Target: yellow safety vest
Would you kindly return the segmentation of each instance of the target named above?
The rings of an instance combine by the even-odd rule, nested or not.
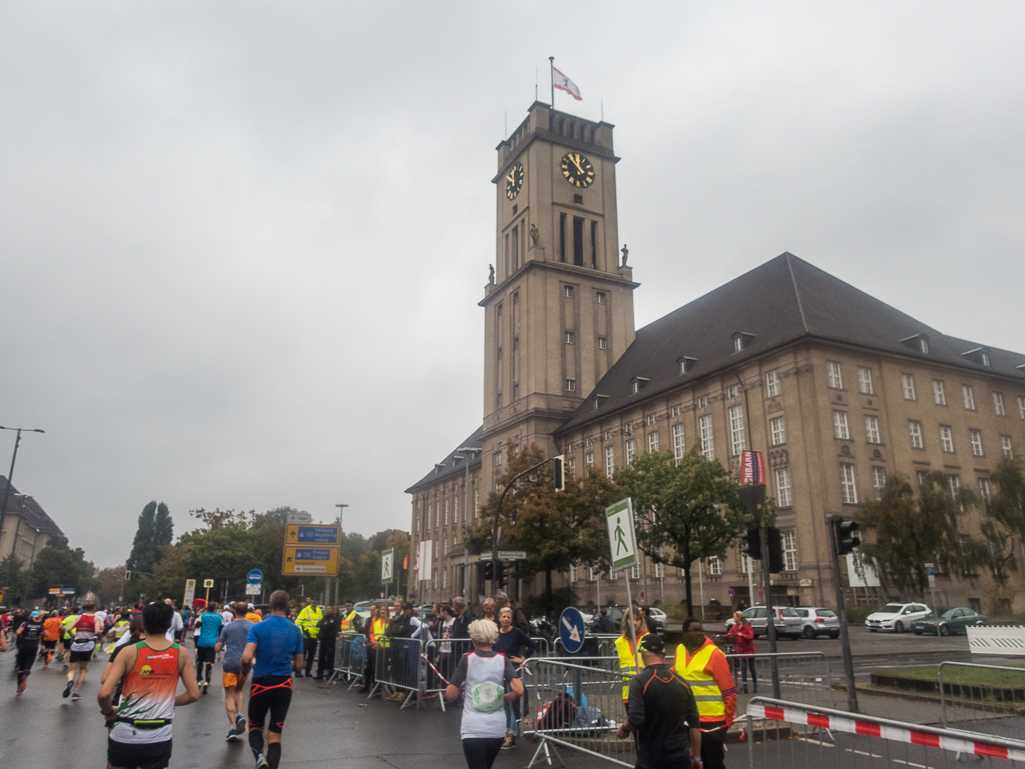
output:
[[[387,620],[374,619],[371,626],[370,637],[371,643],[382,647],[386,645],[387,638],[385,634],[388,624]]]
[[[343,633],[352,630],[352,620],[358,613],[354,610],[345,616],[341,625],[341,629]]]
[[[312,604],[303,608],[298,616],[297,623],[301,629],[306,630],[312,639],[316,639],[319,634],[319,629],[316,624],[322,619],[322,613],[318,606]]]
[[[705,669],[713,653],[719,650],[713,643],[706,643],[687,661],[687,650],[682,643],[677,648],[674,669],[690,686],[696,702],[699,715],[703,720],[720,720],[725,718],[725,700],[715,678],[707,673]]]
[[[633,639],[629,636],[620,636],[615,642],[620,662],[620,670],[624,684],[622,692],[623,701],[627,703],[629,694],[629,682],[643,666],[640,655],[633,647]],[[648,632],[644,631],[638,634],[638,643]]]

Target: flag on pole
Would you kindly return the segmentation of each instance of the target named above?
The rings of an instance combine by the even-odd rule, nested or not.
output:
[[[577,100],[582,100],[579,89],[571,80],[560,71],[553,66],[552,68],[554,73],[553,82],[554,87],[563,90],[572,96]]]
[[[404,558],[403,563],[403,568],[404,570],[408,569],[409,559],[408,553]]]
[[[763,452],[742,450],[740,460],[740,485],[753,484],[757,485],[766,483],[766,470]]]

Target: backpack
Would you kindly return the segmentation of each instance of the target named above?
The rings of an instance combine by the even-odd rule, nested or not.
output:
[[[572,725],[576,716],[577,707],[571,698],[564,694],[560,694],[551,701],[540,707],[537,714],[536,725],[538,730],[549,730],[566,728]]]

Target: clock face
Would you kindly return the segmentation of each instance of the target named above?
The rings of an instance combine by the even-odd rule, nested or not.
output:
[[[563,156],[561,163],[561,168],[564,176],[569,183],[579,188],[586,188],[593,182],[595,176],[593,166],[587,158],[579,153],[571,152]]]
[[[506,177],[506,195],[509,200],[516,198],[523,184],[525,174],[523,165],[517,162],[510,170]]]

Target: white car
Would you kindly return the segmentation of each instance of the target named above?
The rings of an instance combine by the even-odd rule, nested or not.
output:
[[[839,637],[840,633],[839,618],[832,610],[822,607],[795,607],[794,611],[802,618],[804,638],[815,638],[820,635],[826,635],[834,639]]]
[[[891,603],[886,605],[879,611],[872,613],[866,618],[865,623],[870,632],[876,632],[880,630],[891,630],[896,633],[901,633],[911,628],[911,623],[917,620],[925,618],[930,612],[929,606],[919,603]]]

